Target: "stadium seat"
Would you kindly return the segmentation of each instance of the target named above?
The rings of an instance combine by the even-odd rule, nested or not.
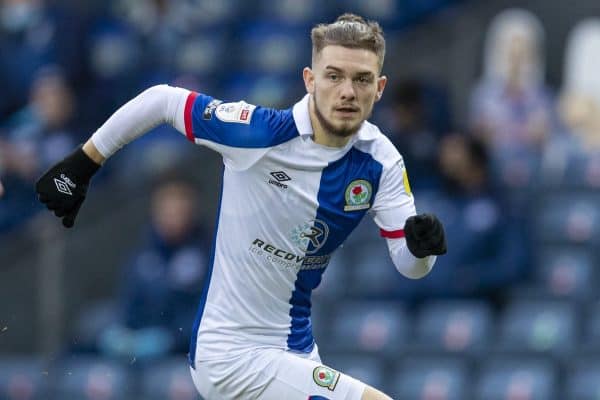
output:
[[[596,301],[590,305],[585,315],[584,322],[582,340],[580,348],[597,353],[600,352],[600,301]]]
[[[489,305],[481,301],[457,300],[449,300],[447,301],[437,301],[425,304],[421,309],[416,321],[416,341],[420,348],[432,348],[446,351],[469,352],[481,351],[490,343],[493,330],[493,314]]]
[[[389,394],[395,399],[412,400],[432,399],[439,400],[462,400],[470,398],[471,381],[469,377],[468,367],[464,360],[458,358],[418,356],[414,358],[403,359],[392,380]]]
[[[531,190],[536,188],[539,182],[538,176],[540,159],[538,155],[526,148],[509,148],[511,149],[499,150],[493,154],[492,170],[501,183],[511,189],[510,196],[531,196]]]
[[[406,343],[409,327],[408,317],[401,303],[395,302],[367,301],[349,301],[339,305],[332,311],[332,340],[326,345],[334,351],[355,351],[379,354],[390,355],[400,351],[401,347]]]
[[[155,365],[144,370],[141,379],[141,398],[148,400],[197,400],[199,396],[194,386],[191,376],[188,362],[184,356],[159,362]]]
[[[349,285],[348,289],[351,294],[367,298],[388,298],[395,295],[401,290],[403,282],[406,286],[406,279],[402,277],[396,269],[389,255],[386,240],[379,236],[379,229],[368,215],[352,233],[344,247],[340,252],[344,252],[349,262],[347,266],[349,273]]]
[[[214,77],[218,71],[222,68],[224,58],[228,56],[226,53],[227,45],[227,38],[222,34],[202,31],[178,43],[178,48],[175,54],[175,64],[177,72],[203,76]]]
[[[348,252],[343,248],[339,248],[334,254],[322,277],[322,280],[319,286],[313,291],[313,295],[317,302],[320,299],[338,299],[347,294],[348,279],[349,269],[351,261],[348,256]]]
[[[559,400],[556,368],[552,362],[547,360],[515,359],[509,358],[505,359],[495,359],[487,362],[482,368],[475,386],[475,400],[507,400],[511,399],[528,400]]]
[[[545,242],[564,244],[568,243],[592,245],[598,241],[600,230],[600,209],[598,206],[600,198],[596,195],[590,194],[570,193],[567,195],[547,196],[542,199],[540,203],[541,207],[537,219],[537,229],[539,238]]]
[[[569,152],[570,148],[563,143],[557,142],[557,145],[551,147],[547,153],[543,184],[550,189],[569,190],[574,190],[597,189],[600,185],[600,159],[597,154],[593,153],[589,154],[584,154],[576,152]]]
[[[380,242],[374,242],[366,243],[354,252],[352,256],[353,262],[350,267],[350,275],[349,290],[352,294],[366,298],[392,298],[398,295],[404,294],[403,288],[409,290],[411,281],[407,278],[403,277],[396,269],[388,254],[385,241],[381,240]]]
[[[103,20],[96,24],[90,32],[88,50],[88,61],[97,80],[117,80],[121,83],[139,66],[141,61],[145,55],[136,41],[135,35],[132,28],[119,22],[111,20]]]
[[[190,17],[190,21],[197,26],[214,29],[226,29],[236,22],[239,17],[246,11],[244,5],[235,0],[190,0],[192,1],[183,2],[186,7],[185,12]]]
[[[327,301],[314,301],[311,311],[311,320],[313,332],[313,336],[319,345],[328,343],[334,339],[332,337],[333,333],[331,327],[332,317],[334,314],[331,307]]]
[[[128,369],[128,364],[121,364],[114,361],[91,357],[79,357],[75,356],[57,365],[55,370],[57,398],[63,400],[130,400],[131,396],[137,390],[131,373]]]
[[[228,101],[235,101],[244,100],[250,103],[267,107],[286,109],[290,107],[302,98],[302,92],[303,88],[301,80],[296,77],[291,77],[288,75],[266,74],[237,73],[233,76],[224,78],[221,100]]]
[[[538,250],[539,258],[536,270],[536,278],[546,292],[553,296],[584,300],[590,299],[594,294],[596,281],[592,256],[589,251],[581,249],[557,248],[553,246],[547,249],[543,248]]]
[[[258,1],[254,16],[260,20],[273,21],[295,27],[304,26],[307,28],[317,20],[325,20],[330,15],[333,2],[321,2],[318,0],[305,0],[301,1],[293,0],[281,0],[274,2],[270,0]]]
[[[412,13],[409,2],[405,1],[372,1],[350,0],[344,0],[339,2],[344,11],[348,11],[356,13],[363,16],[368,19],[372,19],[376,20],[382,25],[384,29],[389,28],[400,28],[406,25],[414,15]]]
[[[600,159],[596,153],[590,154],[580,155],[577,157],[573,157],[569,162],[565,176],[565,184],[580,189],[597,190],[600,186]]]
[[[369,356],[354,356],[351,352],[346,354],[342,353],[328,355],[321,358],[324,364],[362,381],[376,388],[385,389],[386,381],[386,367],[380,358]]]
[[[497,350],[549,353],[556,355],[565,355],[574,349],[577,324],[575,311],[572,304],[559,301],[524,300],[520,301],[514,301],[506,307],[501,318],[500,335]]]
[[[578,360],[572,365],[568,366],[565,387],[565,398],[572,400],[597,400],[600,392],[600,360],[597,359],[589,360]]]
[[[22,357],[7,357],[5,356],[0,359],[0,399],[11,400],[47,400],[52,397],[48,395],[48,386],[49,378],[47,369],[42,361],[36,358]]]
[[[292,29],[272,23],[255,23],[246,25],[238,35],[238,45],[240,60],[239,67],[246,72],[257,73],[288,73],[292,71],[297,71],[296,79],[300,80],[302,67],[310,62],[310,38],[304,29]],[[304,47],[298,44],[305,44]]]

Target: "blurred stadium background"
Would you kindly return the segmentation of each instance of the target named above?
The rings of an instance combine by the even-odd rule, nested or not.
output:
[[[600,398],[600,303],[598,299],[600,218],[600,12],[597,0],[573,0],[568,2],[488,0],[302,0],[118,0],[100,1],[0,0],[0,358],[0,399],[196,399],[185,361],[186,346],[208,258],[221,173],[219,156],[190,144],[170,127],[160,127],[114,156],[96,178],[74,230],[66,230],[34,200],[33,183],[41,172],[86,138],[121,104],[152,84],[167,83],[205,92],[223,100],[244,100],[272,107],[290,107],[304,92],[300,70],[310,63],[310,27],[348,10],[379,21],[387,34],[387,53],[384,72],[391,80],[372,117],[404,155],[419,211],[435,211],[446,225],[450,250],[426,279],[411,282],[397,274],[371,220],[365,221],[336,254],[315,296],[313,322],[323,361],[388,392],[393,398],[413,400],[588,400]]]

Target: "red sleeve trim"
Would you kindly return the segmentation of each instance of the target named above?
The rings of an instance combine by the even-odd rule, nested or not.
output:
[[[191,142],[194,142],[195,137],[194,136],[192,126],[192,110],[195,100],[198,95],[198,92],[191,92],[188,96],[186,102],[184,112],[184,117],[186,136]]]
[[[381,229],[380,230],[380,234],[382,237],[396,239],[405,237],[404,230],[400,229],[401,230],[388,231]]]

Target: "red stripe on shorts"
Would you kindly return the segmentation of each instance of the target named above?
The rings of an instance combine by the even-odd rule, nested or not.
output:
[[[194,142],[194,136],[192,126],[192,114],[191,116],[193,105],[198,94],[197,92],[191,92],[188,96],[186,102],[184,112],[184,118],[186,135],[189,141]]]

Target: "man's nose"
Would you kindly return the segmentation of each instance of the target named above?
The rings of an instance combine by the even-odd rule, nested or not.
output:
[[[340,95],[342,100],[354,100],[355,96],[356,96],[355,89],[354,85],[352,80],[348,79],[347,79],[342,83],[341,88],[341,90]]]

